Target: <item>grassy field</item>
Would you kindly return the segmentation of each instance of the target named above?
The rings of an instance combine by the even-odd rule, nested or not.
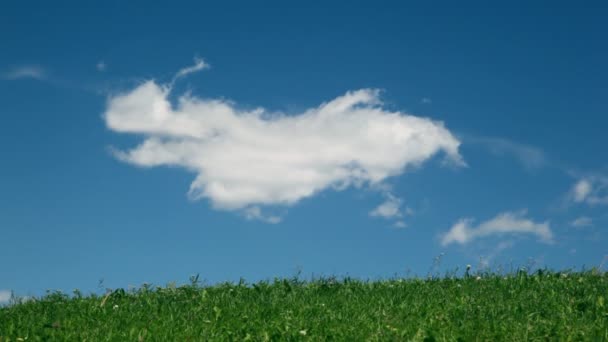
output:
[[[201,287],[194,278],[191,285],[159,287],[146,286],[130,291],[118,289],[101,296],[93,295],[50,293],[44,297],[13,304],[0,309],[0,341],[68,340],[73,341],[180,341],[225,340],[261,341],[268,340],[414,340],[423,341],[462,340],[466,341],[583,340],[608,341],[608,274],[596,271],[576,272],[550,272],[541,270],[532,274],[522,271],[510,274],[474,274],[457,277],[450,276],[422,279],[397,279],[364,282],[346,278],[328,278],[305,281],[295,278],[248,284],[244,282]]]

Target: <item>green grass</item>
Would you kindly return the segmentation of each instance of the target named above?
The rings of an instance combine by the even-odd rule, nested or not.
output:
[[[513,341],[536,340],[608,340],[608,274],[596,271],[566,273],[541,271],[530,274],[522,271],[506,275],[482,274],[456,278],[451,276],[427,279],[395,279],[379,281],[361,281],[345,278],[331,278],[303,281],[296,278],[249,284],[243,283],[200,286],[195,282],[188,286],[145,287],[129,291],[119,289],[102,296],[92,295],[50,293],[43,297],[0,308],[0,341],[42,340],[107,341],[291,340],[416,340]]]

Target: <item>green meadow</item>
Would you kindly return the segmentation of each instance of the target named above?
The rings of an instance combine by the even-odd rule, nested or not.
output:
[[[323,278],[304,281],[298,278],[278,279],[250,284],[244,281],[206,286],[193,277],[188,285],[160,287],[149,285],[130,290],[107,290],[105,295],[50,292],[43,297],[26,300],[13,299],[12,303],[0,309],[0,341],[276,341],[322,341],[327,340],[350,341],[525,341],[544,340],[581,341],[608,341],[608,274],[596,270],[577,272],[558,272],[539,270],[533,273],[522,271],[507,274],[483,273],[434,277],[364,281],[348,278]]]

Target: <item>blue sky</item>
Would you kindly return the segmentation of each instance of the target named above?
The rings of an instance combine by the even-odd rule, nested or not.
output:
[[[348,275],[366,279],[399,275],[426,275],[440,256],[439,271],[466,267],[529,266],[559,269],[599,266],[606,254],[608,213],[608,118],[608,47],[605,43],[608,9],[601,1],[574,8],[571,3],[547,2],[489,5],[485,2],[331,5],[311,2],[206,4],[191,2],[151,3],[107,1],[94,6],[68,2],[28,4],[10,1],[0,5],[0,116],[0,238],[0,302],[10,290],[20,295],[38,295],[49,289],[97,291],[100,279],[106,287],[183,282],[196,272],[209,283],[243,278],[252,281],[280,276]]]

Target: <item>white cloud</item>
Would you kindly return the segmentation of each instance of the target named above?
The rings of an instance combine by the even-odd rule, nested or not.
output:
[[[116,132],[144,135],[144,142],[131,150],[115,152],[119,159],[138,166],[151,167],[167,165],[183,167],[197,175],[190,187],[189,196],[194,199],[208,198],[215,208],[227,210],[245,210],[249,207],[263,205],[292,205],[325,189],[341,190],[348,187],[377,186],[389,177],[401,174],[410,168],[418,166],[439,152],[444,152],[448,161],[458,165],[465,165],[458,151],[460,143],[442,123],[429,119],[383,109],[378,90],[366,89],[353,91],[296,115],[271,113],[261,108],[253,110],[241,110],[233,103],[219,99],[206,99],[182,95],[174,105],[167,99],[172,88],[149,80],[129,92],[110,98],[103,116],[108,128]],[[207,67],[201,59],[195,66],[181,70],[176,78]]]
[[[592,206],[597,205],[608,205],[608,178],[601,176],[589,176],[591,177],[582,178],[575,183],[570,192],[569,198],[576,203],[585,203]]]
[[[469,136],[466,140],[468,142],[477,143],[483,145],[494,155],[501,156],[508,154],[514,156],[526,169],[530,170],[537,169],[544,166],[546,164],[547,160],[543,151],[536,147],[511,141],[506,139],[491,137],[473,137]]]
[[[3,74],[2,77],[7,80],[28,79],[28,78],[41,80],[46,77],[46,73],[43,68],[33,65],[28,66],[23,66],[11,69]]]
[[[12,296],[12,292],[9,290],[0,290],[0,304],[8,304]]]
[[[105,71],[107,68],[107,64],[103,61],[99,61],[96,65],[96,69],[101,72]]]
[[[591,192],[592,189],[590,180],[585,179],[580,179],[574,186],[572,190],[574,202],[583,202],[588,196]]]
[[[553,235],[548,222],[536,223],[529,219],[525,218],[526,210],[518,212],[508,212],[502,213],[487,221],[483,222],[476,226],[473,226],[473,219],[462,219],[452,226],[451,229],[442,236],[441,243],[444,246],[454,243],[466,244],[476,239],[493,235],[516,234],[530,234],[535,235],[542,241],[550,244],[553,240]]]
[[[407,226],[407,225],[403,220],[399,220],[395,222],[394,225],[397,228],[406,228]]]
[[[194,60],[195,64],[189,67],[184,68],[178,71],[174,77],[171,83],[171,85],[177,80],[190,74],[201,71],[202,70],[210,68],[210,65],[200,58],[194,58]]]
[[[280,216],[263,214],[261,209],[257,206],[253,206],[247,208],[243,210],[243,214],[247,220],[259,220],[267,223],[274,224],[280,223],[282,219]]]
[[[388,219],[393,218],[398,218],[403,216],[400,208],[402,200],[390,194],[386,194],[387,197],[385,201],[369,213],[372,217],[380,217]]]
[[[421,99],[421,103],[424,104],[431,104],[432,102],[432,100],[430,98],[426,97],[425,97]]]
[[[379,187],[383,193],[384,197],[386,198],[384,202],[368,213],[373,217],[377,217],[385,219],[394,219],[396,220],[393,224],[394,227],[399,228],[406,228],[407,225],[403,219],[404,216],[410,216],[414,215],[414,210],[409,207],[402,208],[402,199],[399,198],[393,195],[387,185],[382,185]]]
[[[570,223],[572,227],[581,228],[586,227],[593,226],[593,222],[592,218],[584,216],[582,216],[574,220]]]

